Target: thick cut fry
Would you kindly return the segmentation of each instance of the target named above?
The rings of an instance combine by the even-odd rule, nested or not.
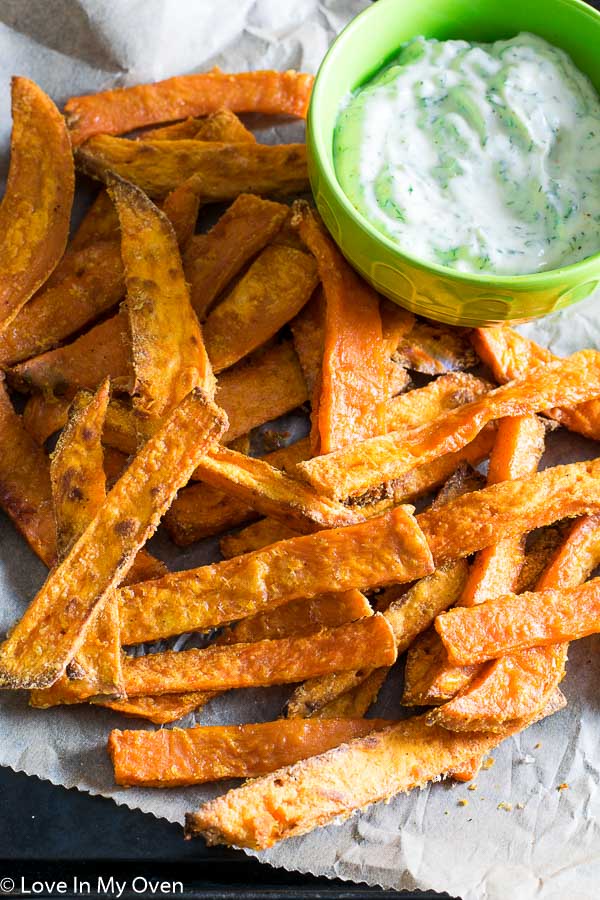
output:
[[[472,333],[472,341],[479,356],[492,370],[497,381],[503,383],[524,376],[537,366],[558,360],[550,351],[523,337],[519,333],[508,327],[476,328]],[[565,427],[593,439],[600,439],[600,400],[590,400],[572,407],[561,404],[556,408],[545,411],[545,414],[556,420]]]
[[[0,364],[5,365],[13,364],[50,349],[82,328],[102,314],[115,307],[123,295],[124,280],[118,243],[111,241],[102,241],[83,248],[75,254],[70,272],[58,284],[50,286],[37,294],[21,311],[0,335]]]
[[[425,543],[409,510],[399,507],[380,517],[361,524],[300,537],[281,542],[261,551],[230,560],[170,575],[157,581],[123,590],[121,606],[123,643],[129,644],[224,624],[301,597],[313,597],[321,593],[379,586],[389,583],[409,581],[432,571],[431,559]]]
[[[4,687],[44,688],[54,683],[80,647],[85,635],[85,627],[95,610],[126,575],[138,551],[153,532],[176,492],[188,479],[195,466],[211,444],[220,438],[226,426],[224,414],[199,391],[195,389],[179,406],[154,437],[150,439],[113,488],[102,506],[64,561],[52,573],[6,641],[0,647],[0,685]]]
[[[188,118],[170,125],[144,131],[140,138],[142,140],[165,140],[192,139],[206,141],[239,142],[255,142],[256,138],[233,112],[225,107],[202,118]]]
[[[421,512],[416,518],[425,535],[436,566],[448,560],[466,556],[501,539],[525,533],[563,519],[600,512],[600,497],[597,492],[600,475],[600,458],[593,460],[550,468],[524,479],[499,483],[456,499],[438,509]]]
[[[305,144],[273,145],[242,143],[228,143],[188,140],[166,141],[137,141],[98,134],[77,151],[76,158],[79,168],[90,176],[105,180],[111,172],[136,185],[153,198],[163,197],[185,181],[193,192],[205,202],[225,201],[233,199],[243,193],[251,193],[284,196],[303,192],[309,188],[307,172]]]
[[[336,718],[358,718],[364,716],[368,710],[375,702],[388,673],[388,668],[374,669],[362,682],[325,705],[315,712],[314,717],[319,719]]]
[[[231,74],[214,69],[210,72],[175,77],[152,84],[140,85],[71,98],[65,105],[65,113],[74,147],[96,134],[120,134],[145,126],[212,113],[222,108],[237,112],[253,112],[305,116],[314,76],[289,70],[285,72],[259,71]]]
[[[206,484],[201,483],[188,486],[180,492],[163,520],[172,540],[179,546],[187,546],[196,541],[253,520],[258,516],[256,510],[234,497]],[[266,455],[263,459],[274,467],[285,470],[289,470],[302,459],[308,458],[310,451],[307,438],[290,446]]]
[[[416,467],[435,459],[443,454],[456,451],[474,439],[484,426],[493,420],[507,416],[526,415],[544,410],[557,404],[573,405],[600,394],[600,355],[595,351],[581,351],[566,359],[535,369],[526,377],[503,386],[470,403],[449,412],[434,422],[414,429],[409,434],[397,432],[369,439],[360,444],[299,464],[298,470],[319,492],[336,499],[343,499],[353,494],[359,494],[382,482],[401,477]]]
[[[162,211],[171,224],[179,248],[184,249],[195,232],[199,212],[201,204],[200,197],[184,182],[168,194],[161,205]]]
[[[385,406],[386,431],[416,428],[428,422],[432,422],[440,416],[449,411],[480,398],[491,390],[492,385],[484,380],[469,374],[460,372],[443,375],[424,386],[388,400]]]
[[[226,559],[241,555],[261,549],[279,541],[289,539],[298,535],[298,531],[289,527],[278,521],[270,518],[264,518],[247,526],[236,533],[225,535],[220,541],[220,547],[221,555]]]
[[[136,658],[126,657],[123,662],[124,682],[127,696],[179,692],[183,690],[208,691],[289,683],[329,672],[358,668],[362,665],[392,665],[396,658],[394,639],[390,628],[383,616],[377,614],[333,629],[323,629],[306,637],[295,637],[236,644],[224,647],[214,646],[201,650],[194,649],[181,651],[150,654]]]
[[[94,327],[71,343],[33,358],[14,367],[9,373],[10,383],[20,390],[37,389],[50,398],[54,396],[72,398],[78,389],[95,390],[105,377],[110,377],[112,383],[123,389],[131,388],[133,380],[129,334],[125,315],[119,314]]]
[[[431,628],[424,632],[410,649],[407,658],[405,673],[405,681],[402,699],[403,706],[437,705],[452,698],[464,685],[469,683],[479,670],[479,666],[456,666],[450,664],[444,647],[435,629]]]
[[[127,297],[126,306],[132,338],[133,367],[135,375],[134,410],[139,418],[141,434],[148,436],[183,398],[195,387],[200,387],[208,397],[214,396],[215,383],[204,345],[201,330],[191,305],[175,236],[169,221],[139,189],[120,180],[111,179],[108,189],[118,212],[121,229],[121,251],[126,278]]]
[[[465,665],[484,662],[512,652],[581,638],[600,631],[600,579],[594,579],[581,586],[565,590],[548,589],[519,595],[507,594],[470,609],[457,608],[439,616],[435,623],[451,661]]]
[[[326,453],[373,435],[381,434],[385,427],[383,403],[387,395],[385,356],[378,294],[350,267],[315,214],[305,202],[296,201],[293,222],[304,242],[316,258],[325,299],[323,356],[317,405],[318,427],[318,452]]]
[[[398,599],[392,602],[383,614],[393,631],[398,653],[403,653],[417,636],[430,626],[437,614],[455,603],[464,588],[469,568],[463,559],[453,563],[448,563],[418,582]],[[287,716],[292,717],[308,717],[346,692],[355,688],[371,675],[373,666],[364,671],[335,674],[307,682],[295,690],[287,705]]]
[[[74,168],[69,136],[62,117],[50,99],[34,82],[22,77],[13,77],[12,82],[12,110],[13,122],[10,163],[5,195],[0,206],[0,256],[2,267],[0,274],[0,329],[4,329],[15,317],[21,308],[47,279],[61,258],[67,242],[74,189]]]
[[[302,834],[378,801],[388,800],[395,794],[407,791],[448,774],[494,748],[505,738],[531,724],[531,720],[522,720],[507,727],[499,734],[455,734],[437,726],[427,726],[424,716],[401,721],[393,726],[250,782],[204,805],[196,812],[186,816],[186,837],[203,835],[208,844],[224,843],[264,850],[280,840]],[[557,691],[558,696],[539,715],[539,719],[564,707],[564,697]]]
[[[289,210],[286,206],[249,194],[240,194],[208,233],[194,236],[186,248],[184,259],[184,266],[186,277],[190,284],[192,304],[201,321],[216,299],[249,260],[262,250],[281,226]]]
[[[74,251],[78,251],[91,244],[99,241],[110,240],[117,241],[119,237],[119,225],[117,213],[107,191],[103,187],[85,214],[76,231],[69,243],[66,253],[49,280],[54,280],[59,273],[63,263],[68,262]]]
[[[312,294],[318,280],[315,260],[306,253],[283,246],[272,245],[264,249],[230,293],[207,317],[204,328],[207,351],[216,373],[227,368],[268,340],[296,315]]]
[[[435,375],[448,372],[459,371],[474,367],[477,363],[477,357],[470,344],[467,333],[455,328],[418,322],[398,343],[393,356],[401,364],[410,369],[426,374]]]
[[[107,749],[114,768],[116,783],[123,786],[178,787],[231,778],[245,778],[256,777],[326,751],[341,744],[391,725],[390,721],[379,719],[330,719],[308,721],[288,720],[233,726],[199,726],[189,729],[160,730],[155,732],[113,730],[109,737]]]
[[[324,299],[321,287],[315,293],[311,299],[291,323],[294,347],[298,356],[309,393],[312,397],[317,386],[323,358],[324,340]]]
[[[15,411],[8,396],[2,379],[0,383],[0,506],[9,515],[16,527],[36,554],[49,566],[53,564],[56,554],[56,534],[53,511],[49,465],[47,456],[25,429],[21,420]]]

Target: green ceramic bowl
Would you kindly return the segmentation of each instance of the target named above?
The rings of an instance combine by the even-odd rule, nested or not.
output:
[[[600,254],[566,267],[532,275],[506,276],[467,274],[421,260],[402,252],[397,244],[373,227],[353,206],[338,184],[333,161],[333,133],[341,99],[373,76],[395,54],[402,43],[417,35],[442,39],[462,39],[488,42],[508,38],[522,31],[532,31],[568,52],[579,69],[588,75],[600,93],[600,14],[580,0],[379,0],[355,18],[332,44],[317,73],[308,116],[309,173],[316,204],[324,221],[346,257],[376,289],[400,305],[425,316],[448,323],[471,326],[532,319],[585,299],[600,283]]]

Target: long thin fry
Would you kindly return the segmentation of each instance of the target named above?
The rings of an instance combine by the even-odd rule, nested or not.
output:
[[[198,389],[186,397],[154,437],[150,439],[113,488],[99,511],[64,561],[52,573],[6,641],[0,647],[0,685],[7,687],[41,688],[50,686],[63,672],[67,664],[80,647],[85,635],[85,627],[94,611],[126,575],[137,552],[153,532],[176,492],[186,481],[203,454],[225,429],[226,418]]]
[[[243,142],[255,142],[256,138],[243,124],[239,118],[230,109],[222,108],[203,117],[197,118],[188,118],[183,121],[153,129],[145,130],[140,136],[139,140],[166,140],[189,139],[208,141]]]
[[[74,169],[69,137],[62,117],[50,99],[34,82],[22,77],[12,77],[12,107],[13,125],[10,164],[5,194],[0,207],[0,257],[3,261],[0,276],[0,329],[4,329],[15,317],[21,308],[46,280],[59,261],[67,242],[74,189]]]
[[[445,453],[456,451],[474,439],[484,426],[493,420],[507,416],[526,415],[549,408],[560,402],[566,405],[575,405],[600,394],[600,355],[593,351],[581,351],[566,359],[535,369],[526,377],[503,386],[470,403],[449,412],[432,424],[413,429],[409,435],[397,432],[369,439],[360,444],[299,464],[298,470],[319,492],[336,499],[343,499],[352,494],[358,494],[382,482],[401,477],[418,465],[422,465]]]
[[[121,607],[123,643],[134,643],[192,630],[200,630],[229,622],[301,597],[311,597],[326,592],[379,586],[387,583],[408,581],[432,571],[429,553],[412,516],[401,506],[376,519],[360,524],[295,538],[246,556],[170,575],[157,581],[123,590]]]
[[[482,397],[490,391],[492,386],[489,382],[468,373],[457,372],[442,375],[423,387],[412,390],[388,400],[385,406],[385,431],[394,431],[415,428],[428,422],[432,422],[445,413]]]
[[[308,187],[305,144],[275,145],[181,140],[173,141],[137,141],[114,137],[104,134],[92,138],[76,152],[76,160],[80,169],[90,176],[105,180],[111,172],[138,186],[152,198],[163,197],[186,180],[191,189],[206,202],[224,201],[233,199],[242,193],[252,193],[284,196],[305,191]]]
[[[123,133],[148,125],[212,113],[223,107],[236,112],[256,112],[305,116],[314,77],[290,70],[286,72],[260,71],[230,74],[214,69],[210,72],[176,77],[152,84],[140,85],[71,98],[65,105],[65,112],[74,147],[98,133],[113,134]]]
[[[299,720],[284,720],[236,726],[200,726],[189,729],[162,730],[157,732],[112,730],[107,748],[114,768],[116,783],[123,786],[178,787],[237,777],[247,778],[259,776],[326,751],[341,744],[390,725],[389,720],[356,718],[303,721]]]
[[[388,668],[374,669],[363,681],[326,704],[315,712],[314,717],[319,719],[338,718],[358,718],[364,716],[369,709],[375,702],[388,673]]]
[[[396,659],[394,639],[390,628],[383,616],[378,614],[334,628],[325,628],[306,637],[295,637],[236,644],[224,647],[214,646],[201,650],[196,649],[152,654],[135,658],[127,657],[123,664],[124,683],[128,697],[153,693],[179,692],[183,690],[208,691],[289,683],[328,672],[358,668],[371,662],[375,665],[391,665]]]
[[[500,383],[523,377],[534,368],[559,359],[547,349],[524,337],[510,327],[492,327],[473,330],[471,338],[476,350],[481,359],[492,369],[494,376]],[[545,414],[553,418],[569,429],[593,439],[600,439],[600,400],[590,400],[573,407],[561,404],[552,410],[546,410]]]
[[[523,729],[532,721],[522,720],[507,727],[499,734],[455,734],[440,727],[426,725],[425,717],[420,716],[399,723],[388,728],[250,782],[204,805],[196,812],[186,816],[186,833],[188,837],[202,835],[209,844],[223,843],[263,850],[281,840],[302,834],[376,802],[389,799],[395,794],[413,789],[448,774],[495,747],[502,739]],[[539,714],[539,719],[564,707],[564,698],[557,691],[558,696]]]
[[[228,559],[261,549],[279,541],[289,539],[298,535],[298,531],[274,519],[268,518],[263,518],[234,533],[223,536],[219,544],[222,557]]]
[[[230,293],[207,317],[204,328],[207,351],[216,373],[227,368],[274,336],[288,321],[294,317],[308,300],[317,283],[316,265],[312,257],[305,253],[283,246],[272,245],[264,249]]]
[[[378,295],[350,267],[314,213],[305,202],[297,201],[294,206],[293,223],[304,242],[316,258],[325,298],[324,335],[323,355],[318,402],[318,451],[325,453],[382,432],[385,427],[383,403],[387,395],[385,376],[385,357]]]

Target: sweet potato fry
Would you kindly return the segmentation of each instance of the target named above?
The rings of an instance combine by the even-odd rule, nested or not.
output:
[[[408,509],[399,507],[380,517],[364,523],[291,539],[252,554],[180,573],[174,573],[152,583],[123,589],[121,605],[123,643],[131,644],[193,630],[205,630],[302,597],[312,597],[325,592],[380,586],[387,583],[409,581],[432,571],[429,553]]]
[[[295,201],[292,223],[317,261],[325,299],[323,356],[318,399],[318,452],[325,453],[383,432],[385,425],[383,402],[387,395],[384,348],[378,295],[350,267],[315,214],[305,201]]]
[[[473,367],[477,364],[477,356],[471,346],[466,332],[438,324],[434,325],[417,321],[409,332],[398,343],[393,356],[401,365],[418,372],[433,375],[464,370]]]
[[[127,297],[126,307],[132,340],[133,367],[135,376],[134,405],[141,434],[147,437],[193,388],[200,387],[208,397],[214,397],[215,381],[205,348],[200,327],[192,308],[174,233],[168,220],[139,189],[119,179],[111,178],[108,190],[118,212],[121,229],[121,251],[126,278]]]
[[[190,139],[205,141],[238,142],[255,142],[256,138],[243,124],[233,111],[223,108],[204,117],[198,118],[188,118],[170,125],[144,131],[140,136],[140,140],[167,140]]]
[[[78,167],[88,175],[104,181],[111,172],[136,185],[153,198],[161,198],[184,182],[205,202],[225,201],[233,199],[243,193],[251,193],[284,196],[303,192],[308,189],[305,144],[271,145],[246,143],[227,143],[189,140],[165,141],[135,141],[103,134],[92,138],[75,153]]]
[[[24,428],[21,419],[15,411],[7,394],[2,376],[0,383],[0,506],[9,515],[16,527],[36,554],[49,566],[53,564],[56,554],[56,534],[53,511],[49,465],[49,461],[45,453]]]
[[[22,77],[12,77],[12,105],[13,127],[9,170],[5,194],[0,207],[0,255],[2,266],[0,277],[0,328],[4,330],[34,293],[46,280],[61,258],[67,242],[74,191],[74,168],[69,136],[62,117],[50,99],[34,82]]]
[[[137,552],[153,532],[179,487],[186,482],[204,452],[225,430],[226,420],[221,411],[198,390],[193,390],[183,401],[153,438],[149,440],[110,492],[105,502],[66,558],[52,573],[6,641],[0,647],[0,685],[6,687],[45,688],[56,681],[79,648],[85,636],[85,627],[95,610],[126,575]]]
[[[337,697],[314,713],[314,717],[319,719],[338,718],[361,718],[375,702],[389,670],[385,668],[374,669],[360,684]]]
[[[458,372],[440,376],[423,387],[412,390],[388,400],[385,406],[386,431],[416,428],[427,422],[432,422],[440,416],[449,411],[483,396],[491,390],[492,384],[470,374]]]
[[[323,358],[324,340],[324,301],[322,288],[319,288],[310,300],[290,324],[293,338],[293,344],[299,359],[302,370],[310,395],[313,396],[320,373]]]
[[[185,250],[184,265],[186,277],[190,284],[192,304],[201,321],[216,299],[249,260],[264,248],[281,226],[289,211],[286,206],[249,194],[240,194],[208,233],[194,236]]]
[[[312,76],[290,70],[286,72],[260,71],[230,74],[214,69],[209,72],[175,77],[152,84],[140,85],[71,98],[64,107],[73,145],[77,146],[92,135],[125,133],[144,126],[212,113],[224,107],[234,112],[253,112],[305,116],[313,80]]]
[[[113,730],[109,737],[107,749],[114,767],[116,783],[123,786],[178,787],[237,777],[246,778],[256,777],[326,751],[341,744],[391,725],[390,721],[379,719],[342,719],[307,720],[288,720],[233,726],[199,726],[189,729],[160,730],[155,732]]]
[[[119,225],[118,218],[114,205],[105,188],[101,188],[93,203],[88,209],[71,239],[62,260],[54,271],[49,281],[53,281],[60,273],[63,263],[68,263],[74,253],[91,244],[107,240],[117,241],[119,237]]]
[[[229,294],[207,317],[204,328],[207,351],[216,373],[227,368],[271,338],[291,319],[295,316],[308,300],[317,284],[318,279],[315,261],[310,255],[287,247],[274,245],[265,248]]]
[[[194,542],[257,518],[257,511],[230,494],[225,493],[207,484],[200,483],[188,486],[180,492],[164,518],[163,522],[172,540],[179,546],[186,546]],[[308,457],[310,451],[307,438],[292,445],[265,455],[264,460],[274,467],[285,470],[292,469],[297,462]],[[275,522],[278,528],[285,527]]]
[[[524,337],[509,327],[476,328],[471,335],[473,344],[482,361],[491,368],[495,378],[501,383],[518,378],[523,377],[535,367],[559,359],[549,351]],[[593,399],[572,407],[562,404],[556,408],[545,411],[545,414],[556,420],[565,427],[593,439],[600,439],[600,401]]]
[[[509,594],[491,600],[470,609],[457,608],[439,616],[435,623],[451,661],[465,665],[484,662],[512,652],[581,638],[600,631],[600,579],[594,579],[581,586],[565,590],[548,589],[519,595]]]
[[[535,590],[537,583],[561,546],[569,529],[574,524],[567,522],[545,527],[538,530],[529,537],[527,542],[525,560],[513,592],[518,594],[527,591]]]
[[[328,672],[359,668],[362,664],[390,665],[397,659],[392,631],[383,616],[378,614],[334,628],[325,628],[306,637],[295,637],[236,644],[229,646],[212,646],[202,650],[193,649],[176,652],[155,653],[135,658],[126,657],[123,662],[124,682],[127,696],[180,692],[184,690],[208,691],[289,683]]]
[[[71,343],[57,349],[45,353],[19,364],[9,371],[9,377],[12,385],[20,390],[37,389],[50,398],[54,396],[71,399],[79,389],[95,390],[105,377],[110,376],[112,383],[116,382],[120,389],[132,388],[133,380],[129,334],[125,315],[119,314],[95,326]]]
[[[600,393],[600,355],[593,351],[581,351],[566,359],[535,369],[526,377],[499,388],[470,403],[449,412],[434,422],[414,429],[408,434],[397,432],[369,439],[351,448],[347,448],[299,464],[298,470],[319,492],[336,499],[343,499],[353,494],[358,494],[384,481],[401,477],[418,465],[422,465],[446,453],[456,451],[474,439],[484,426],[493,420],[507,416],[526,415],[549,408],[561,402],[565,405],[575,405]]]
[[[291,528],[276,520],[269,518],[264,518],[257,521],[235,533],[226,535],[220,539],[220,547],[221,555],[226,559],[241,555],[261,549],[279,541],[289,539],[298,535],[298,531]]]
[[[186,816],[186,837],[203,836],[208,844],[224,843],[264,850],[280,840],[302,834],[378,801],[389,800],[394,794],[407,791],[448,774],[492,749],[505,738],[531,724],[531,720],[522,720],[507,727],[499,734],[455,734],[437,726],[427,726],[424,715],[400,722],[388,728],[250,782],[204,805],[196,812]],[[539,714],[539,719],[564,707],[564,697],[557,691],[558,696]]]

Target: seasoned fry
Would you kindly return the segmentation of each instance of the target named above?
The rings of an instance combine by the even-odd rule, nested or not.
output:
[[[226,535],[221,538],[219,546],[222,556],[227,559],[261,549],[282,540],[287,540],[298,535],[298,531],[291,528],[276,520],[269,518],[264,518],[257,521],[235,533]]]
[[[224,107],[234,112],[257,112],[268,114],[305,116],[313,80],[312,76],[291,70],[286,72],[260,71],[230,74],[214,69],[210,72],[175,77],[152,84],[140,85],[71,98],[64,106],[73,145],[77,146],[91,136],[97,134],[120,134],[148,125],[212,113]]]
[[[477,363],[477,357],[470,344],[466,332],[438,324],[434,325],[418,322],[398,343],[393,356],[400,364],[418,372],[433,375],[463,370],[474,367]]]
[[[320,719],[337,718],[358,718],[364,716],[368,710],[375,702],[389,671],[386,667],[374,670],[359,684],[334,699],[316,711],[313,716]]]
[[[456,734],[437,726],[427,726],[424,715],[400,722],[393,726],[250,782],[204,805],[196,812],[186,816],[186,837],[203,836],[208,844],[224,843],[264,850],[280,840],[302,834],[376,802],[389,799],[395,794],[413,789],[462,767],[475,757],[488,752],[505,738],[531,724],[531,719],[511,724],[500,733]],[[542,718],[564,707],[564,698],[560,691],[537,717]]]
[[[50,99],[34,82],[22,77],[12,77],[12,107],[13,125],[9,171],[5,194],[0,207],[0,257],[3,263],[0,278],[0,330],[5,329],[38,288],[45,282],[61,258],[67,242],[74,191],[74,168],[69,136],[62,117]]]
[[[385,408],[386,427],[384,431],[394,431],[415,428],[427,422],[432,422],[440,416],[447,412],[483,396],[491,390],[492,384],[467,373],[458,372],[440,376],[423,387],[415,389],[387,401]]]
[[[114,767],[116,783],[123,786],[178,787],[237,777],[245,778],[256,777],[326,751],[341,744],[389,726],[391,721],[379,719],[330,719],[308,721],[288,720],[233,726],[199,726],[189,729],[160,730],[155,732],[113,730],[109,737],[107,749]]]
[[[257,518],[258,512],[234,496],[223,492],[206,484],[201,483],[188,486],[180,491],[163,520],[172,540],[180,546],[187,546],[194,542]],[[274,467],[289,471],[299,460],[308,458],[310,452],[308,440],[304,439],[290,446],[266,455],[263,459]],[[286,528],[278,523],[274,524],[279,528]],[[229,539],[234,539],[236,535],[229,535]]]
[[[194,388],[200,387],[208,397],[214,397],[215,381],[205,348],[200,327],[192,308],[174,233],[168,220],[139,189],[119,179],[110,179],[108,190],[118,212],[121,229],[121,251],[126,277],[127,298],[126,307],[132,340],[133,367],[135,375],[134,406],[142,436],[148,436],[183,398]]]
[[[0,383],[0,506],[9,515],[16,527],[36,554],[49,566],[53,564],[56,554],[56,534],[53,511],[49,465],[49,461],[45,453],[26,431],[20,418],[16,413],[7,394],[2,376]]]
[[[119,225],[117,213],[106,189],[101,188],[93,203],[86,212],[75,233],[71,239],[63,258],[51,276],[50,281],[54,280],[60,273],[63,263],[68,263],[73,253],[80,250],[89,245],[100,241],[111,240],[115,241],[119,239]]]
[[[105,377],[110,376],[112,383],[123,389],[132,388],[133,378],[129,335],[125,315],[119,314],[94,327],[71,343],[19,364],[9,371],[10,384],[21,390],[37,389],[50,398],[56,397],[72,398],[79,389],[95,390]]]
[[[222,412],[196,389],[186,397],[168,420],[131,463],[109,494],[105,502],[66,558],[52,573],[6,641],[0,647],[0,685],[7,687],[45,688],[56,681],[85,638],[85,627],[93,613],[127,573],[137,552],[153,532],[176,492],[186,481],[204,452],[225,430],[226,420]]]
[[[316,216],[305,201],[295,201],[292,223],[317,261],[325,299],[323,355],[317,404],[318,440],[314,452],[326,453],[383,432],[385,428],[383,402],[387,395],[385,357],[378,295],[350,267]]]
[[[313,258],[307,254],[284,246],[273,245],[264,249],[226,298],[208,315],[204,327],[207,351],[216,373],[227,368],[271,338],[291,319],[296,315],[312,294],[318,280],[316,266]]]
[[[517,378],[523,377],[535,367],[560,359],[547,350],[508,327],[476,328],[472,333],[471,338],[478,355],[492,369],[495,379],[501,383]],[[593,439],[600,439],[600,400],[593,399],[572,407],[563,404],[551,410],[546,410],[545,414],[556,420],[567,428]]]
[[[305,144],[271,145],[246,143],[228,143],[190,140],[162,141],[135,141],[103,134],[92,138],[75,153],[78,167],[88,175],[104,181],[111,172],[136,185],[153,198],[163,197],[184,182],[205,202],[225,201],[233,199],[243,193],[263,194],[284,196],[308,190]]]
[[[297,353],[310,396],[314,394],[320,374],[323,356],[324,342],[324,300],[322,287],[316,291],[311,299],[291,323],[291,328],[294,348]]]
[[[295,538],[245,556],[167,576],[154,582],[124,589],[121,594],[122,638],[126,645],[193,630],[203,630],[238,619],[301,597],[313,597],[321,593],[380,586],[388,583],[409,581],[433,571],[429,553],[412,516],[406,508],[399,507],[380,517],[360,524]]]
[[[204,141],[243,142],[255,142],[256,138],[233,112],[225,107],[202,118],[188,118],[182,121],[169,125],[147,130],[140,136],[139,140],[165,140],[192,139]]]
[[[496,389],[476,400],[448,413],[432,423],[413,429],[409,435],[399,432],[369,439],[360,444],[299,464],[298,471],[320,492],[335,499],[343,499],[352,494],[358,494],[384,481],[401,477],[418,465],[422,465],[448,452],[456,451],[474,439],[484,426],[493,420],[507,416],[525,415],[544,410],[557,404],[573,405],[600,394],[600,355],[594,351],[581,351],[568,358],[533,370],[528,376]]]
[[[229,646],[212,646],[202,650],[193,649],[176,652],[155,653],[135,658],[126,657],[123,662],[123,669],[125,689],[128,697],[158,693],[177,693],[183,690],[208,691],[289,683],[329,672],[358,668],[362,665],[392,665],[396,658],[394,639],[390,628],[383,616],[377,614],[360,620],[333,628],[325,628],[306,637],[295,637],[236,644]]]
[[[184,266],[186,277],[190,284],[192,305],[201,321],[216,299],[249,260],[262,250],[280,228],[288,213],[286,206],[249,194],[240,194],[207,234],[195,235],[185,249]]]

